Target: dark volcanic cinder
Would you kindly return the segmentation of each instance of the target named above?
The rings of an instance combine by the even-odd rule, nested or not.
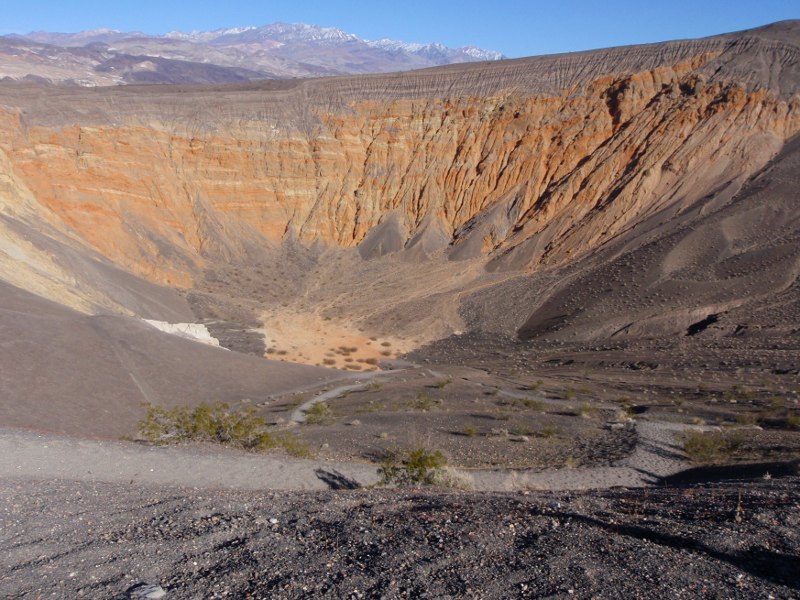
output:
[[[126,598],[125,591],[142,582],[160,584],[171,598],[533,598],[794,597],[800,590],[800,497],[797,477],[764,481],[574,494],[482,494],[434,492],[424,490],[317,493],[247,493],[58,482],[6,481],[0,494],[3,506],[0,548],[4,556],[4,575],[0,582],[0,594],[10,597]]]

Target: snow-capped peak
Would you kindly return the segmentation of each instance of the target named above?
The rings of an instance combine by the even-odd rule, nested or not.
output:
[[[457,49],[460,51],[480,61],[492,61],[501,60],[505,58],[503,54],[499,52],[484,49],[473,46],[468,46]]]
[[[196,31],[189,32],[173,31],[166,33],[163,37],[171,39],[179,39],[200,42],[206,42],[211,41],[223,36],[230,35],[237,35],[257,29],[255,26],[243,26],[245,27],[227,28],[219,29],[211,31]]]
[[[437,42],[424,44],[418,43],[408,43],[386,38],[378,40],[363,40],[368,46],[392,52],[401,52],[429,56],[437,55],[435,56],[450,57],[461,56],[464,58],[478,61],[495,60],[500,60],[504,58],[504,55],[498,52],[483,49],[472,46],[460,48],[450,48]]]
[[[273,36],[279,41],[292,41],[335,42],[358,41],[361,39],[357,36],[346,32],[338,28],[304,24],[300,23],[291,24],[285,23],[275,23],[258,29],[265,34]]]

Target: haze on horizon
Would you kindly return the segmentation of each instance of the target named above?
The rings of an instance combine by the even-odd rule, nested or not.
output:
[[[222,28],[263,25],[276,22],[303,23],[339,28],[367,39],[389,38],[407,42],[438,42],[451,47],[476,46],[516,57],[577,51],[604,47],[701,37],[755,27],[772,22],[800,17],[796,4],[787,0],[765,0],[757,5],[741,0],[696,2],[681,0],[668,3],[643,3],[627,0],[599,3],[586,1],[559,3],[528,2],[513,0],[500,5],[478,0],[407,1],[403,6],[374,3],[366,6],[353,0],[293,2],[282,0],[261,5],[245,0],[232,0],[224,5],[207,0],[166,4],[155,0],[123,0],[113,3],[97,0],[79,0],[70,4],[52,0],[42,0],[36,3],[15,3],[5,8],[0,34],[27,33],[32,31],[71,32],[103,28],[159,34],[174,31],[212,30]]]

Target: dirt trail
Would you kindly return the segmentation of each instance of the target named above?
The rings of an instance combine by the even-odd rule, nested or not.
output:
[[[511,491],[523,489],[540,490],[572,490],[603,489],[615,487],[644,487],[656,484],[662,478],[679,472],[690,467],[675,441],[675,434],[692,426],[677,424],[640,421],[634,424],[638,437],[637,446],[631,455],[614,466],[572,469],[568,468],[551,471],[539,472],[520,470],[477,470],[464,472],[473,489],[484,491]]]
[[[338,486],[361,487],[375,484],[379,478],[376,466],[364,463],[297,459],[273,454],[255,455],[237,451],[204,446],[150,447],[128,442],[110,442],[83,440],[6,429],[0,431],[0,454],[5,458],[0,465],[0,477],[21,477],[39,480],[54,479],[141,484],[166,484],[199,488],[320,490]],[[638,421],[635,426],[640,439],[633,454],[615,466],[591,468],[563,469],[541,472],[521,470],[456,470],[457,475],[473,489],[480,491],[509,491],[530,489],[553,490],[575,490],[649,486],[688,467],[675,442],[675,433],[687,427],[673,424]],[[291,418],[302,423],[305,408],[363,385],[355,384],[340,387],[316,397],[297,409]]]
[[[14,477],[41,480],[70,480],[147,485],[171,485],[206,489],[277,490],[323,490],[332,488],[330,481],[355,482],[366,485],[376,482],[378,478],[374,465],[305,460],[280,455],[256,454],[205,446],[149,447],[134,443],[82,440],[6,429],[0,431],[0,477]]]
[[[307,411],[314,405],[336,398],[349,391],[364,389],[365,385],[359,382],[354,384],[337,387],[329,391],[313,397],[296,408],[290,416],[290,420],[295,423],[304,423],[307,418]]]

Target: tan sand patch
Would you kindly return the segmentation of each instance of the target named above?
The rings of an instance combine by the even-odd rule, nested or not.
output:
[[[261,315],[265,334],[266,356],[271,359],[359,371],[375,370],[379,361],[394,357],[414,349],[415,345],[412,341],[394,337],[377,337],[358,330],[355,326],[345,321],[322,317],[318,314],[287,309],[273,309]]]

